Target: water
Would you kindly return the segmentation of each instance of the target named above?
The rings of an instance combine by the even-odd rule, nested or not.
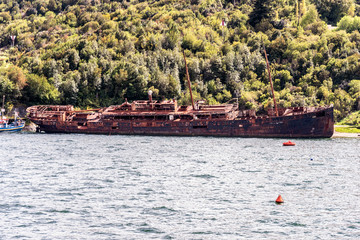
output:
[[[290,139],[263,139],[191,137],[107,136],[100,135],[54,134],[20,134],[0,134],[0,239],[250,239],[360,239],[360,139],[295,140],[296,147],[283,147],[281,143]],[[273,203],[280,193],[286,203],[279,205]]]

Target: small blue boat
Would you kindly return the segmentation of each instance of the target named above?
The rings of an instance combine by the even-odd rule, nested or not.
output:
[[[3,95],[1,112],[0,113],[0,133],[3,132],[15,132],[20,131],[24,128],[25,124],[25,121],[21,120],[23,119],[18,118],[17,119],[18,115],[17,111],[14,112],[14,119],[15,120],[11,121],[6,117],[5,112],[4,103],[5,105],[5,95]]]
[[[0,132],[13,132],[20,131],[24,128],[25,124],[25,122],[23,120],[19,119],[16,120],[16,119],[12,122],[10,122],[10,124],[8,119],[0,119]]]

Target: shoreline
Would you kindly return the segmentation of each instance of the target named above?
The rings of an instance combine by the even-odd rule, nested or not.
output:
[[[336,127],[340,127],[343,125],[335,125],[334,132],[333,136],[330,138],[360,138],[360,133],[350,133],[338,132],[336,131]]]
[[[334,133],[332,137],[330,138],[360,138],[360,134],[358,133],[345,133],[334,131]]]

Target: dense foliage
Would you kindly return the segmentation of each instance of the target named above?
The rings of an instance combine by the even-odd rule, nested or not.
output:
[[[234,97],[239,98],[240,108],[255,109],[261,112],[272,106],[263,48],[267,49],[275,88],[275,95],[280,106],[334,105],[337,120],[360,108],[360,44],[359,1],[351,0],[194,0],[162,0],[158,1],[124,0],[40,0],[28,1],[2,0],[0,4],[0,95],[5,94],[12,104],[72,104],[78,107],[96,107],[122,103],[126,99],[145,99],[150,88],[154,93],[154,98],[174,98],[185,104],[189,103],[189,95],[185,81],[185,69],[182,51],[186,54],[195,99],[205,99],[212,104],[225,102]],[[339,24],[337,28],[328,25]],[[10,36],[15,36],[14,42]]]
[[[350,115],[340,121],[339,124],[344,125],[355,125],[360,126],[360,111],[357,111],[350,114]],[[360,130],[359,126],[358,129]]]

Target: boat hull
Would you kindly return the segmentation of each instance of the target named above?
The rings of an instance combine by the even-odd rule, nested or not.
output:
[[[18,132],[22,130],[24,128],[25,124],[22,124],[18,126],[14,126],[2,127],[0,128],[0,132]]]
[[[83,133],[94,134],[151,135],[197,136],[245,137],[276,137],[281,138],[285,137],[298,138],[328,138],[332,136],[334,131],[334,127],[333,108],[331,107],[317,111],[286,116],[274,117],[247,117],[230,120],[188,120],[172,121],[168,120],[160,121],[122,120],[111,120],[76,122],[56,122],[44,120],[33,121],[39,126],[39,131],[43,131],[49,133]]]

